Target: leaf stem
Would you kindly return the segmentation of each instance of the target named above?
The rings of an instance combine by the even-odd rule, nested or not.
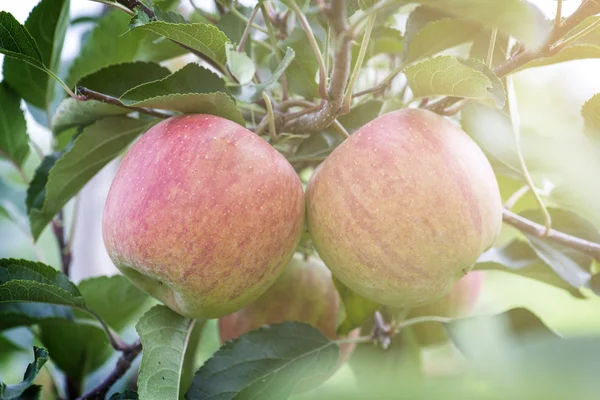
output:
[[[127,347],[121,338],[114,332],[112,330],[100,316],[90,309],[86,307],[78,307],[78,309],[87,313],[95,318],[100,324],[102,328],[105,332],[110,343],[114,350],[119,351],[126,351]]]
[[[265,24],[268,30],[268,34],[272,49],[276,57],[278,64],[281,64],[282,58],[280,54],[280,50],[277,44],[276,34],[273,26],[269,17],[268,11],[264,3],[265,2],[260,3],[261,10]],[[288,100],[289,94],[286,72],[284,71],[281,76],[282,96],[283,100]],[[262,43],[262,41],[258,41],[256,42]]]
[[[552,229],[546,234],[546,228],[543,226],[525,218],[507,209],[503,209],[503,221],[508,224],[522,231],[536,236],[542,239],[546,239],[571,248],[594,257],[598,261],[600,261],[600,244],[577,237]]]
[[[327,75],[324,60],[313,32],[308,21],[294,0],[290,0],[289,5],[295,13],[302,27],[306,34],[313,52],[317,60],[319,67],[319,94],[322,99],[327,99],[328,97],[326,87]]]
[[[139,339],[131,345],[125,348],[115,367],[108,376],[95,387],[76,400],[93,399],[103,399],[114,384],[127,372],[135,358],[142,350],[142,346]]]
[[[553,32],[557,32],[560,28],[562,20],[562,0],[558,0],[557,3],[556,13],[554,23],[554,27]]]
[[[231,6],[230,8],[229,6],[230,12],[243,21],[247,24],[251,24],[250,23],[249,19],[233,6]],[[256,24],[252,23],[252,27],[255,29],[260,31],[268,35],[268,31],[262,27]],[[223,1],[221,0],[215,0],[215,3],[219,5],[223,6],[225,5]]]
[[[271,140],[272,141],[276,141],[277,137],[276,127],[275,122],[275,118],[273,109],[271,101],[268,95],[264,92],[262,92],[262,97],[265,102],[265,103],[267,110],[267,115],[264,117],[268,118],[268,122]]]
[[[350,135],[348,132],[340,122],[336,119],[332,124],[331,126],[346,139],[350,137]]]
[[[493,64],[493,59],[498,29],[494,27],[491,33],[487,56],[486,61],[486,65],[490,68],[492,68]]]
[[[353,89],[362,68],[362,67],[370,39],[370,38],[376,17],[373,14],[369,19],[363,38],[357,59],[349,80],[342,105],[343,110],[347,113],[351,109],[352,93]]]

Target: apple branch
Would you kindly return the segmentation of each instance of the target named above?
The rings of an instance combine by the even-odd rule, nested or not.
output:
[[[493,69],[494,73],[501,78],[513,72],[527,63],[536,59],[549,57],[554,55],[564,47],[564,43],[560,43],[560,39],[587,17],[595,14],[600,13],[600,0],[583,0],[581,4],[576,11],[567,18],[563,24],[553,28],[548,41],[538,51],[526,50],[515,54],[504,63]],[[435,102],[429,104],[428,109],[441,114],[445,114],[445,110],[464,99],[457,97],[445,97]]]
[[[134,343],[123,350],[123,354],[119,358],[115,367],[111,373],[95,387],[76,400],[93,399],[103,399],[111,388],[128,370],[134,360],[143,348],[139,339]]]
[[[353,34],[348,34],[348,29],[346,13],[345,0],[332,0],[330,5],[327,11],[327,15],[334,30],[338,42],[337,49],[334,59],[333,69],[326,100],[322,101],[319,107],[314,111],[295,117],[291,117],[287,115],[282,116],[283,127],[277,131],[282,131],[294,133],[312,133],[321,131],[329,126],[335,121],[337,117],[343,113],[342,106],[345,90],[347,86],[350,73],[351,61],[351,43],[353,38]]]
[[[117,98],[104,94],[89,89],[82,86],[78,86],[76,90],[79,95],[77,96],[77,100],[82,101],[95,100],[128,109],[132,111],[136,111],[142,113],[154,116],[160,118],[168,118],[173,115],[166,113],[147,108],[128,106],[124,104]]]
[[[503,209],[503,221],[508,224],[518,229],[523,232],[531,234],[542,239],[551,241],[574,249],[591,256],[600,262],[600,244],[577,237],[552,229],[547,232],[544,226],[527,219],[507,209]]]

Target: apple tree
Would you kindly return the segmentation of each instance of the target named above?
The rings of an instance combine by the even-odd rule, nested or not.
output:
[[[0,10],[0,53],[4,54],[0,95],[0,257],[0,399],[359,399],[370,398],[451,399],[596,399],[600,390],[597,377],[600,355],[600,179],[600,83],[597,79],[600,54],[600,0],[213,0],[98,0],[100,12],[71,19],[71,0],[40,0],[22,24],[11,12]],[[74,278],[72,265],[84,253],[73,243],[100,239],[119,274]],[[80,207],[81,191],[107,164],[119,163],[103,207]],[[73,228],[81,213],[102,214],[102,227],[92,234]],[[590,67],[586,82],[573,96],[573,73],[558,73],[573,65]],[[80,52],[69,59],[63,48],[68,40],[79,40]]]

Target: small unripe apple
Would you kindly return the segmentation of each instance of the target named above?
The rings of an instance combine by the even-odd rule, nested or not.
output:
[[[467,134],[448,120],[432,112],[419,109],[404,109],[379,116],[365,125],[332,152],[311,177],[307,190],[307,219],[314,246],[325,263],[339,280],[362,296],[385,305],[402,308],[411,308],[433,302],[448,293],[457,280],[467,273],[480,255],[493,244],[499,234],[502,221],[502,207],[498,185],[490,164],[481,150]]]
[[[408,314],[407,319],[429,316],[436,316],[450,318],[460,318],[468,316],[478,300],[484,277],[483,271],[471,271],[454,285],[450,292],[441,299],[433,303],[414,308]],[[431,346],[443,343],[447,340],[448,336],[443,325],[437,322],[427,322],[416,324],[411,327],[420,346]]]
[[[331,273],[323,263],[315,257],[304,260],[298,253],[292,259],[282,274],[272,287],[254,302],[239,311],[219,319],[218,325],[220,338],[222,343],[236,338],[250,331],[265,325],[279,324],[288,321],[296,321],[310,324],[331,340],[340,339],[336,334],[336,329],[340,304],[340,299],[335,286],[331,278]],[[338,367],[349,357],[355,347],[355,343],[345,343],[340,345],[340,358],[338,362]],[[296,391],[302,391],[313,388],[326,380],[330,376],[326,376],[319,379],[310,379],[306,381],[301,381]],[[356,337],[359,333],[358,329],[350,332],[349,337]]]
[[[133,145],[120,165],[109,192],[103,216],[103,237],[107,251],[116,266],[135,284],[181,315],[194,318],[216,318],[240,309],[264,293],[275,281],[291,258],[302,233],[304,214],[303,186],[294,170],[284,157],[265,141],[247,129],[229,120],[211,115],[186,115],[170,118],[154,126]]]

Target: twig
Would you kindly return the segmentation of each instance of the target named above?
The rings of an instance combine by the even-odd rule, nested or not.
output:
[[[374,315],[374,326],[372,336],[380,345],[383,349],[387,349],[391,343],[391,336],[393,332],[391,328],[384,320],[382,314],[377,310]]]
[[[122,11],[123,11],[132,16],[134,15],[134,12],[132,11],[128,8],[120,4],[110,0],[89,0],[91,1],[103,4],[107,6],[113,7]]]
[[[138,7],[141,7],[145,14],[147,14],[151,19],[155,17],[155,15],[153,11],[142,2],[138,0],[116,0],[116,2],[124,6],[133,11]]]
[[[351,62],[351,43],[353,36],[350,34],[346,34],[347,30],[345,0],[332,0],[328,15],[330,22],[336,33],[338,42],[337,49],[334,59],[333,69],[328,92],[328,99],[322,102],[318,108],[311,112],[294,119],[284,118],[285,124],[279,131],[295,133],[310,133],[319,132],[331,125],[336,118],[342,113],[342,104],[345,90],[350,72]]]
[[[252,27],[252,23],[257,14],[257,13],[260,8],[261,7],[257,4],[254,8],[249,18],[249,20],[243,33],[239,43],[237,49],[238,52],[242,52],[249,34]]]
[[[231,13],[244,22],[244,23],[249,24],[250,21],[249,21],[248,17],[244,16],[240,11],[235,8],[235,6],[230,6],[232,7],[229,7]],[[268,31],[264,28],[254,23],[252,23],[252,28],[253,28],[266,34],[268,34]],[[215,0],[215,5],[216,3],[217,7],[224,11],[223,5],[224,6],[223,2],[220,0]],[[220,15],[221,14],[225,13],[220,11]]]
[[[346,139],[350,137],[350,135],[348,132],[340,122],[336,119],[332,124],[331,126],[345,138],[343,139]]]
[[[326,99],[327,97],[326,85],[327,77],[326,69],[323,58],[314,34],[306,17],[297,5],[295,0],[290,0],[289,5],[295,13],[301,25],[307,36],[308,40],[319,66],[319,94],[322,99]]]
[[[397,75],[403,71],[405,66],[402,63],[394,68],[382,82],[382,83],[375,87],[353,94],[353,97],[359,97],[371,93],[375,93],[387,89],[391,84]]]
[[[65,236],[64,223],[64,214],[62,210],[57,214],[55,219],[52,220],[52,226],[53,232],[56,238],[60,254],[62,271],[68,277],[70,273],[70,267],[72,259],[72,253],[68,248]]]
[[[529,192],[530,188],[528,185],[523,185],[523,186],[513,193],[506,201],[503,205],[504,207],[505,208],[509,210],[513,208],[516,204],[525,194]]]
[[[587,17],[600,12],[600,0],[583,0],[578,9],[566,19],[564,23],[558,29],[554,29],[547,43],[538,51],[526,50],[515,54],[507,61],[492,70],[500,79],[511,73],[527,63],[538,58],[545,58],[553,55],[562,47],[556,47],[554,43],[576,26]],[[443,113],[445,109],[463,99],[456,97],[445,97],[431,104],[426,108],[439,113]]]
[[[140,340],[138,339],[135,343],[128,347],[124,350],[115,367],[111,373],[95,387],[76,400],[93,399],[103,399],[114,384],[118,380],[127,372],[134,360],[141,351],[142,347]]]
[[[487,56],[486,61],[486,65],[490,68],[492,68],[493,64],[493,59],[496,41],[498,29],[496,27],[492,29],[492,33],[491,33]]]
[[[113,332],[112,330],[100,316],[93,311],[86,307],[78,307],[78,309],[87,313],[95,318],[99,323],[107,336],[107,337],[112,348],[117,351],[124,351],[127,347],[123,341],[116,332]]]
[[[260,5],[264,21],[267,28],[268,32],[269,39],[274,50],[275,55],[277,59],[278,64],[281,64],[282,60],[277,43],[276,35],[270,19],[268,11],[264,2],[259,4]],[[283,100],[287,100],[289,96],[288,91],[288,86],[287,79],[285,71],[281,75],[282,96]],[[262,43],[262,41],[257,41],[258,43]]]
[[[562,0],[558,0],[557,2],[556,15],[555,13],[554,27],[553,32],[555,32],[559,30],[561,25],[562,15]]]
[[[277,133],[275,123],[275,118],[273,109],[271,101],[268,95],[264,92],[263,91],[262,96],[265,102],[267,110],[267,114],[266,117],[267,117],[271,140],[274,141],[277,139]]]
[[[553,242],[564,245],[589,255],[600,261],[600,244],[577,237],[552,229],[545,235],[546,230],[544,226],[527,219],[504,208],[503,213],[503,221],[508,224],[522,231]]]
[[[114,97],[100,93],[84,87],[78,85],[77,90],[78,94],[79,92],[78,100],[83,101],[91,100],[95,100],[121,107],[146,114],[161,118],[168,118],[173,115],[158,111],[147,108],[139,107],[128,106],[124,104],[118,99]]]

